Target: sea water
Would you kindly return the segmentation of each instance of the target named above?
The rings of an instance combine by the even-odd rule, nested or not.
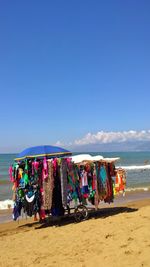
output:
[[[150,186],[150,152],[120,152],[100,153],[102,152],[96,153],[92,152],[88,154],[95,155],[101,155],[105,157],[120,157],[120,158],[116,163],[116,167],[122,167],[126,170],[127,180],[126,191],[128,191],[149,190]],[[9,175],[8,172],[9,166],[13,163],[13,159],[17,156],[14,154],[0,154],[0,210],[2,209],[6,209],[13,206],[12,195],[12,184],[9,179]]]

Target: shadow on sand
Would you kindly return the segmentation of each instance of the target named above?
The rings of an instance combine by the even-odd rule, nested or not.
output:
[[[31,227],[35,226],[35,229],[40,229],[52,226],[60,227],[66,225],[73,223],[76,223],[74,216],[74,213],[69,214],[71,215],[65,215],[61,217],[49,217],[45,219],[45,221],[40,223],[38,222],[29,223],[21,226],[19,226],[19,228],[24,227],[22,228]],[[94,219],[100,219],[98,218],[104,219],[108,217],[116,215],[122,213],[128,213],[135,212],[139,209],[134,208],[124,207],[112,207],[108,208],[104,208],[98,209],[96,212],[93,208],[93,210],[88,210],[88,213],[89,215],[87,220]]]

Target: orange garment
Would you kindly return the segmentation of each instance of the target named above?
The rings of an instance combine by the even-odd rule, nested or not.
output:
[[[118,169],[116,173],[115,188],[116,192],[124,191],[125,189],[126,181],[126,177],[125,170],[121,169],[119,169],[119,171]]]

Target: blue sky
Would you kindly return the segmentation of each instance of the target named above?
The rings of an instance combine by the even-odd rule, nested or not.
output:
[[[84,0],[28,1],[9,1],[0,1],[0,114],[0,152],[15,152],[32,145],[49,144],[58,144],[66,146],[70,143],[72,147],[87,137],[102,135],[109,137],[112,131],[116,136],[127,131],[126,137],[131,130],[136,131],[135,138],[145,130],[143,139],[149,140],[150,136],[149,128],[150,100],[150,2],[137,0],[123,1],[118,0],[94,1]],[[97,137],[95,142],[103,142],[102,138]]]

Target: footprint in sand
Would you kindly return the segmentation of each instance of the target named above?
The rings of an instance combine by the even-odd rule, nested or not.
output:
[[[43,236],[42,239],[44,239],[48,238],[48,236]]]
[[[130,238],[129,236],[128,241],[133,241],[134,240],[131,236]]]
[[[150,217],[146,216],[141,216],[142,218],[150,220]]]
[[[39,264],[40,262],[40,257],[38,257],[32,262],[35,264]]]
[[[133,251],[131,250],[126,250],[124,253],[127,255],[129,255],[133,254]]]
[[[106,239],[114,236],[111,234],[107,234],[105,237]]]
[[[124,244],[119,247],[121,248],[125,248],[129,245],[126,244]]]

